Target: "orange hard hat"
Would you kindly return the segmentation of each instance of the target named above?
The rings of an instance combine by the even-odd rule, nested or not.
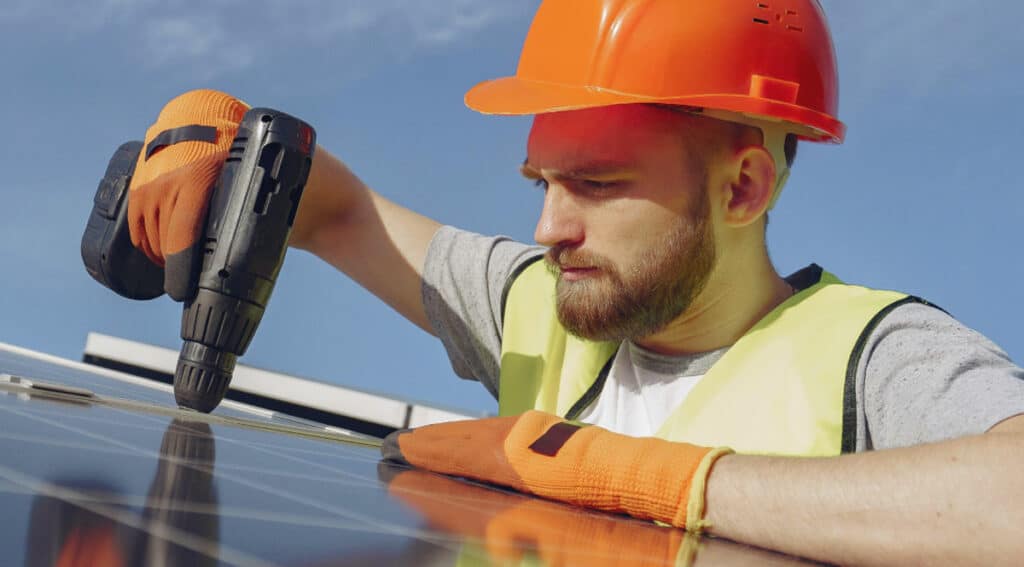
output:
[[[523,48],[516,75],[481,83],[465,94],[468,107],[487,114],[532,114],[628,103],[658,103],[700,108],[711,116],[738,121],[779,123],[786,131],[808,140],[841,143],[846,128],[837,118],[838,87],[834,50],[821,5],[815,0],[543,0],[534,19]]]

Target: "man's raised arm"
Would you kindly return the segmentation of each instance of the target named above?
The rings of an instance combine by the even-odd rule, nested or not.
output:
[[[318,146],[290,240],[290,246],[310,251],[345,273],[421,328],[434,334],[425,312],[421,298],[421,288],[423,264],[431,238],[440,226],[437,222],[393,203],[371,190],[339,160],[323,148]]]

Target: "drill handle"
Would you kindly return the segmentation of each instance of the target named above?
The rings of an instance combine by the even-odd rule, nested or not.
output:
[[[227,392],[237,357],[244,354],[263,316],[286,253],[289,235],[309,173],[315,148],[315,132],[310,125],[290,115],[267,108],[253,108],[244,116],[212,197],[202,245],[202,263],[196,296],[187,302],[182,317],[181,336],[184,341],[175,374],[175,396],[179,405],[207,413],[215,408]]]

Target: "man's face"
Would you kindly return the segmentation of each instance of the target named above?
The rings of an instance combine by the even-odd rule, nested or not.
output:
[[[593,340],[638,339],[655,333],[684,312],[699,294],[715,265],[715,246],[710,219],[705,162],[685,142],[688,119],[672,112],[647,105],[630,105],[538,115],[535,119],[528,143],[528,157],[523,169],[524,175],[546,186],[544,206],[535,234],[537,242],[549,247],[545,262],[558,275],[557,305],[560,322],[573,334]]]

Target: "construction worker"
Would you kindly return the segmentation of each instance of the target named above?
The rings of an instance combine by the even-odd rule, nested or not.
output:
[[[785,183],[798,140],[841,143],[845,127],[837,118],[837,82],[831,38],[816,0],[544,0],[530,29],[515,76],[480,84],[466,95],[467,105],[484,113],[535,115],[521,172],[545,193],[533,246],[445,227],[380,197],[323,148],[318,149],[290,242],[342,270],[445,345],[457,375],[479,380],[498,398],[500,417],[430,426],[388,437],[384,457],[445,473],[479,479],[559,501],[632,515],[789,553],[839,563],[1010,562],[1024,555],[1019,529],[1024,523],[1024,372],[998,347],[921,298],[845,284],[815,264],[782,278],[769,260],[765,243],[767,215]],[[225,145],[186,139],[141,159],[129,199],[133,243],[160,263],[191,246]],[[146,141],[166,130],[197,123],[218,125],[218,137],[229,140],[245,105],[223,93],[196,90],[168,103]]]

